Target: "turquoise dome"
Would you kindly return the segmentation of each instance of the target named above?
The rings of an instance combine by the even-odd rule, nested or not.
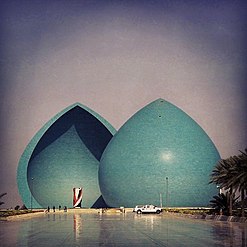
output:
[[[113,137],[107,146],[100,160],[99,175],[99,183],[101,192],[104,199],[107,204],[112,207],[117,207],[121,206],[132,207],[139,204],[153,204],[167,206],[207,206],[210,200],[217,192],[217,188],[213,185],[209,183],[209,176],[215,164],[220,158],[218,151],[211,140],[205,132],[195,121],[179,108],[172,104],[162,99],[158,99],[145,107],[139,111],[127,121]]]
[[[116,131],[106,120],[90,109],[78,103],[75,103],[59,113],[43,126],[29,143],[24,152],[19,162],[17,173],[17,178],[18,188],[24,204],[28,207],[39,208],[43,208],[61,205],[62,206],[72,207],[73,196],[72,187],[83,187],[83,194],[82,207],[105,207],[106,205],[101,196],[98,181],[98,171],[100,158],[106,146]]]

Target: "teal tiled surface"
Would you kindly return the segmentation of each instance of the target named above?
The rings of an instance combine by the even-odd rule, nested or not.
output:
[[[200,126],[183,111],[165,100],[158,99],[142,109],[126,122],[118,132],[105,120],[96,113],[81,104],[77,103],[65,109],[49,121],[34,137],[28,145],[21,158],[18,166],[17,179],[20,194],[26,206],[35,208],[60,205],[72,207],[72,187],[83,187],[84,191],[82,207],[99,207],[105,206],[101,193],[108,206],[117,207],[121,206],[132,207],[138,204],[150,203],[165,206],[207,206],[210,200],[217,192],[216,186],[208,184],[210,174],[215,164],[220,158],[219,153],[210,139]]]
[[[100,187],[103,197],[108,205],[115,207],[123,206],[128,207],[133,207],[139,204],[153,204],[167,206],[207,206],[211,197],[218,193],[215,185],[209,185],[209,177],[212,170],[220,156],[214,144],[202,128],[191,118],[183,111],[172,104],[162,99],[158,99],[142,109],[127,121],[113,137],[103,153],[100,163],[99,176],[99,181]]]
[[[45,125],[34,137],[30,142],[24,152],[19,162],[17,176],[18,188],[24,204],[28,207],[39,208],[50,207],[59,205],[63,206],[72,207],[72,187],[83,187],[83,198],[82,207],[92,207],[101,196],[98,181],[98,171],[99,161],[106,146],[116,131],[109,123],[96,113],[81,104],[76,103],[60,112]]]

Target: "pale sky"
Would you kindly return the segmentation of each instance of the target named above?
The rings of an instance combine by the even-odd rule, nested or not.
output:
[[[28,143],[41,127],[55,115],[68,106],[76,102],[80,102],[98,113],[118,129],[134,114],[149,103],[159,98],[165,99],[183,110],[203,128],[215,144],[222,158],[237,154],[247,147],[246,142],[247,113],[246,108],[246,29],[247,1],[161,1],[157,0],[109,1],[97,0],[75,1],[45,1],[37,0],[31,1],[3,0],[0,4],[1,46],[0,117],[0,152],[1,158],[0,193],[8,192],[4,199],[6,208],[23,204],[18,194],[16,179],[16,171],[19,160]]]

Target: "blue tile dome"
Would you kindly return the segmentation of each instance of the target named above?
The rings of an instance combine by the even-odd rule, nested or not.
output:
[[[48,206],[58,205],[72,207],[72,201],[73,195],[72,191],[73,187],[83,187],[83,196],[82,207],[102,207],[106,206],[101,196],[98,181],[98,169],[101,156],[106,146],[116,131],[109,123],[98,114],[82,104],[75,103],[62,111],[55,116],[42,127],[29,143],[20,159],[17,172],[17,180],[19,192],[25,205],[30,208],[31,204],[30,195],[32,194],[33,203],[32,208],[45,208]]]
[[[145,107],[139,111],[127,121],[113,137],[107,146],[100,160],[99,175],[99,183],[102,195],[108,206],[117,207],[121,206],[130,207],[140,204],[145,204],[149,203],[158,205],[163,202],[163,206],[207,206],[213,195],[217,194],[217,190],[215,186],[209,183],[209,176],[215,164],[220,158],[219,154],[214,144],[205,132],[193,119],[180,109],[174,105],[162,99],[158,99]]]

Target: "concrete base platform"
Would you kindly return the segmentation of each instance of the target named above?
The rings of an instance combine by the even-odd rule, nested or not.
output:
[[[181,217],[175,215],[163,213],[159,215],[153,214],[138,215],[129,210],[123,213],[117,210],[110,210],[102,213],[97,210],[74,209],[67,212],[59,211],[46,213],[42,212],[19,217],[0,222],[0,240],[1,246],[7,247],[18,246],[33,246],[37,247],[42,246],[93,246],[146,246],[187,247],[221,247],[230,246],[232,247],[247,246],[247,224],[235,222],[216,221],[201,219],[196,219]]]

